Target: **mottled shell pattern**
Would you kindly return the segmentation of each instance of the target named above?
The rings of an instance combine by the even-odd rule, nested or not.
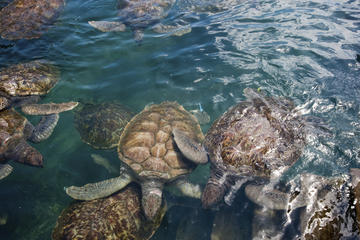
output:
[[[60,72],[58,68],[44,61],[38,60],[29,62],[12,65],[0,71],[0,91],[10,96],[44,95],[49,92],[54,86],[60,78]]]
[[[305,137],[304,124],[300,117],[294,116],[293,111],[294,105],[288,99],[267,97],[250,89],[245,89],[246,101],[241,102],[228,110],[217,120],[214,123],[206,135],[204,143],[209,153],[212,163],[216,166],[244,176],[270,177],[272,170],[284,170],[291,165],[298,159],[305,144]]]
[[[158,215],[151,222],[146,219],[141,209],[141,191],[137,185],[131,184],[122,190],[108,197],[91,201],[75,202],[62,212],[51,235],[53,240],[89,240],[96,239],[119,240],[145,240],[151,237],[159,226],[167,208],[164,205]]]
[[[118,0],[118,8],[119,10],[118,15],[121,21],[128,23],[133,27],[140,28],[144,28],[151,24],[155,23],[167,15],[167,10],[173,5],[175,1],[173,0],[132,0],[128,1],[122,0]]]
[[[53,23],[58,16],[60,12],[63,8],[65,4],[65,0],[14,0],[5,7],[1,9],[0,14],[0,34],[2,38],[10,40],[23,39],[28,39],[39,38],[42,34],[42,33],[48,29],[49,25]]]
[[[74,120],[76,129],[79,131],[82,140],[95,148],[100,149],[109,149],[117,146],[122,132],[126,125],[130,120],[134,114],[128,109],[124,106],[120,104],[116,103],[104,103],[98,104],[86,103],[76,110]]]
[[[7,150],[8,146],[10,142],[17,141],[23,138],[24,136],[24,130],[26,123],[27,120],[20,114],[14,110],[13,109],[10,109],[6,110],[0,111],[0,163],[5,161],[6,159],[2,156]]]
[[[173,179],[180,175],[189,173],[195,165],[191,163],[188,159],[185,159],[176,146],[172,135],[172,131],[175,127],[182,131],[196,142],[202,142],[203,136],[200,126],[196,118],[176,102],[162,102],[164,103],[153,105],[147,107],[133,118],[127,125],[120,139],[118,150],[119,158],[132,168],[139,177],[146,178],[160,178],[165,181]]]

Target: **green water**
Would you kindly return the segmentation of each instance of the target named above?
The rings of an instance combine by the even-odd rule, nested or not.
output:
[[[216,0],[210,1],[178,0],[164,23],[189,24],[192,28],[191,33],[178,37],[146,31],[141,46],[134,41],[130,30],[122,33],[103,33],[90,27],[86,21],[95,20],[114,19],[116,2],[112,0],[69,1],[54,26],[39,39],[14,41],[14,47],[0,49],[0,68],[11,64],[34,59],[47,59],[53,61],[62,71],[61,80],[42,102],[81,101],[118,101],[139,112],[149,103],[159,103],[166,100],[177,101],[189,110],[196,109],[199,102],[210,115],[212,122],[231,106],[244,99],[242,91],[245,87],[260,88],[268,94],[290,97],[299,106],[300,112],[322,118],[333,132],[333,136],[311,138],[303,156],[288,173],[289,178],[301,172],[307,171],[324,175],[336,175],[348,172],[349,167],[360,167],[360,123],[359,119],[360,89],[360,63],[356,62],[356,54],[360,54],[360,1],[282,1],[278,0],[258,1],[222,1],[229,8],[216,11],[204,6],[215,4]],[[35,146],[44,156],[44,169],[39,169],[13,163],[14,171],[10,176],[0,182],[0,211],[8,215],[8,223],[0,227],[0,239],[50,239],[51,231],[61,210],[72,201],[63,190],[64,186],[84,184],[88,182],[102,180],[113,176],[92,161],[89,154],[97,153],[109,159],[116,166],[120,166],[115,152],[95,150],[81,141],[73,123],[73,112],[62,113],[57,127],[49,139]],[[153,239],[175,239],[177,228],[184,217],[198,224],[199,229],[188,230],[201,235],[196,239],[210,239],[213,212],[182,207],[171,208]],[[249,239],[251,232],[251,211],[254,206],[240,193],[234,205],[234,210],[239,217],[239,228],[243,229],[241,239]],[[193,173],[192,180],[205,184],[208,174],[208,166]],[[202,126],[205,133],[210,124]],[[35,122],[38,118],[29,118]]]

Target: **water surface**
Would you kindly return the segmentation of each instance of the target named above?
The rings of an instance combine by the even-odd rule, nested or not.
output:
[[[359,120],[360,88],[360,63],[356,62],[356,54],[360,54],[360,5],[358,1],[275,1],[210,1],[178,0],[164,23],[189,24],[192,28],[191,33],[178,37],[146,31],[141,46],[134,41],[130,30],[122,33],[103,33],[92,28],[86,21],[93,20],[115,19],[116,13],[116,3],[112,0],[69,1],[55,25],[39,39],[15,41],[13,47],[0,50],[0,68],[11,64],[34,59],[48,59],[57,64],[62,70],[61,80],[51,92],[44,98],[42,102],[81,101],[118,101],[139,112],[149,103],[159,103],[166,100],[177,101],[189,110],[196,109],[199,102],[210,115],[212,122],[231,106],[244,99],[243,88],[260,88],[269,95],[284,96],[293,99],[301,113],[322,118],[333,132],[333,136],[311,137],[302,157],[288,173],[289,179],[305,171],[328,176],[334,176],[348,172],[350,167],[360,167],[360,124]],[[120,166],[115,151],[96,151],[81,141],[73,123],[73,112],[61,113],[60,120],[52,136],[47,140],[35,146],[44,156],[45,162],[43,170],[13,163],[14,172],[0,183],[0,212],[8,214],[8,223],[0,228],[1,239],[50,239],[51,231],[61,210],[72,201],[63,190],[64,186],[79,185],[112,177],[105,169],[101,169],[91,160],[90,155],[96,153],[108,158],[116,166]],[[194,223],[199,222],[201,229],[189,231],[201,232],[199,239],[210,239],[213,212],[174,206],[168,213],[154,239],[175,239],[178,226],[183,219],[195,214]],[[251,221],[253,205],[240,193],[234,205],[234,210],[241,219],[242,239],[248,239],[251,233]],[[208,175],[208,165],[191,174],[194,181],[204,184]],[[204,133],[209,128],[208,124],[203,126]],[[216,7],[211,6],[220,2],[222,6]],[[34,121],[39,118],[29,118]]]

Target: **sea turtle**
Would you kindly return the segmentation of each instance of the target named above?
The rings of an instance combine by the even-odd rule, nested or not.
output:
[[[0,179],[4,178],[11,173],[13,168],[7,163],[10,160],[14,160],[20,163],[42,167],[43,162],[41,154],[34,148],[25,141],[29,140],[36,143],[46,139],[50,136],[58,121],[59,117],[58,113],[72,109],[78,104],[71,102],[57,105],[52,104],[48,105],[34,105],[30,108],[33,113],[37,112],[41,115],[45,114],[40,121],[37,126],[34,127],[27,119],[12,108],[0,111]]]
[[[120,191],[110,196],[100,199],[88,201],[75,202],[63,211],[60,216],[53,231],[52,236],[52,240],[79,239],[108,239],[145,240],[150,238],[159,226],[166,211],[166,204],[163,204],[158,212],[152,221],[147,220],[141,209],[141,189],[135,184],[130,184]]]
[[[159,23],[161,19],[165,18],[168,14],[169,9],[175,4],[175,0],[118,0],[118,6],[117,4],[119,21],[107,22],[109,21],[89,21],[89,24],[99,30],[104,32],[113,31],[125,31],[126,26],[130,27],[134,35],[134,39],[138,42],[142,41],[143,36],[143,32],[147,27],[152,26],[154,31],[159,33],[170,32],[174,35],[179,36],[190,32],[191,28],[188,26],[181,27],[165,25]]]
[[[353,203],[351,199],[352,195],[350,185],[349,176],[347,175],[329,178],[312,174],[303,174],[301,177],[301,191],[305,193],[301,198],[306,202],[306,208],[302,209],[300,216],[300,221],[301,239],[342,239],[342,237],[349,237],[346,239],[356,239],[359,235],[358,228],[355,224],[355,213]],[[291,206],[291,201],[289,203]]]
[[[245,183],[252,180],[258,182],[264,183],[271,179],[271,184],[283,172],[294,163],[300,156],[305,143],[305,125],[303,120],[293,112],[294,108],[294,104],[289,100],[282,98],[266,97],[261,93],[251,89],[247,88],[243,91],[247,99],[232,107],[213,123],[207,133],[203,144],[208,152],[211,164],[211,175],[202,195],[202,203],[204,208],[208,208],[216,204],[224,197],[225,203],[231,205],[236,192]],[[188,145],[185,138],[183,144],[178,144],[182,152],[187,152],[194,155],[201,153],[190,150],[197,150],[194,148],[183,149],[180,147]],[[271,191],[273,187],[269,187],[267,191]]]
[[[0,110],[13,106],[25,105],[39,101],[39,96],[47,94],[55,85],[58,81],[60,77],[60,72],[57,67],[43,60],[36,60],[24,63],[15,64],[0,70]],[[30,114],[32,113],[26,110],[33,109],[33,107],[23,108],[25,113]]]
[[[95,104],[91,103],[85,103],[80,105],[75,111],[75,115],[74,120],[76,128],[80,134],[82,140],[86,143],[97,149],[108,149],[116,147],[119,141],[122,132],[126,125],[134,115],[128,108],[121,104],[117,103],[112,103],[106,102],[104,103]]]
[[[297,228],[301,239],[343,239],[344,236],[347,239],[358,239],[360,223],[356,220],[360,218],[358,214],[359,205],[359,196],[357,190],[359,189],[360,169],[350,169],[350,176],[346,174],[334,177],[326,177],[308,173],[304,173],[300,175],[300,188],[295,182],[296,178],[290,182],[291,188],[290,193],[288,193],[287,201],[278,202],[278,207],[283,204],[281,208],[286,210],[285,216],[285,220],[270,221],[267,210],[263,211],[263,215],[268,220],[263,225],[263,233],[270,223],[286,223],[276,227],[278,228],[271,234],[279,236],[277,239],[282,239],[288,225],[300,224],[291,227]],[[251,200],[261,206],[267,201],[266,196],[262,193],[260,188],[256,189],[252,185],[248,195]],[[254,225],[259,231],[259,221],[255,220]],[[260,231],[255,232],[253,226],[253,234],[259,233]],[[255,213],[257,220],[259,214]]]
[[[179,139],[186,138],[193,143],[192,148],[201,148],[202,146],[196,143],[203,141],[203,135],[200,126],[195,117],[185,110],[182,106],[175,102],[162,102],[164,103],[148,106],[141,112],[133,117],[127,125],[121,135],[117,150],[120,160],[127,164],[126,170],[119,177],[79,187],[72,186],[65,189],[67,194],[75,199],[86,200],[91,200],[107,196],[121,189],[129,183],[135,181],[141,183],[142,193],[142,203],[143,209],[147,218],[151,219],[157,214],[162,202],[162,192],[164,185],[171,184],[179,188],[182,193],[189,196],[200,198],[201,192],[199,186],[190,183],[182,177],[190,172],[196,166],[188,160],[188,156],[180,153],[177,143]],[[201,156],[196,156],[195,163],[206,163],[208,159],[206,154],[202,154],[203,151],[198,150]]]
[[[5,7],[0,10],[0,35],[2,38],[10,40],[39,38],[43,32],[47,30],[50,24],[52,24],[59,15],[65,4],[65,0],[14,0]]]

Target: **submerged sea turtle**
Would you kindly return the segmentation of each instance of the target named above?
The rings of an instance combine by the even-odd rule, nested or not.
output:
[[[15,64],[1,70],[0,71],[0,110],[12,106],[28,104],[38,101],[40,95],[45,95],[53,88],[60,78],[60,72],[58,68],[44,61],[39,60],[36,60],[25,63]],[[30,114],[32,113],[26,111],[32,107],[23,109],[25,113]]]
[[[303,174],[301,177],[301,191],[303,192],[301,197],[307,207],[301,211],[300,221],[301,239],[342,239],[342,237],[349,237],[346,239],[357,239],[359,235],[358,226],[356,226],[355,213],[353,205],[351,189],[349,183],[349,176],[345,175],[340,177],[336,177],[328,178],[312,174]],[[291,206],[292,202],[290,200],[289,205]]]
[[[159,226],[166,210],[166,206],[164,203],[161,208],[152,221],[147,220],[141,209],[141,192],[138,186],[134,184],[131,184],[120,191],[112,195],[102,199],[88,201],[76,202],[63,211],[60,216],[53,231],[52,236],[52,240],[79,239],[109,239],[144,240],[149,239],[154,233]]]
[[[232,107],[213,123],[205,138],[204,145],[208,152],[211,163],[211,175],[205,188],[202,197],[203,207],[207,208],[212,206],[220,201],[225,195],[225,202],[230,206],[236,193],[245,182],[253,180],[264,183],[270,179],[277,177],[298,159],[305,144],[305,136],[304,121],[293,113],[294,106],[291,101],[285,99],[266,97],[256,91],[247,88],[243,91],[247,99]],[[183,145],[187,145],[186,140]]]
[[[42,167],[43,162],[41,154],[34,148],[25,141],[29,140],[33,142],[39,142],[48,138],[51,134],[56,125],[59,118],[58,113],[72,109],[78,104],[71,102],[57,105],[53,104],[47,105],[34,105],[28,108],[34,113],[37,112],[41,115],[45,114],[40,121],[37,126],[34,127],[27,119],[12,108],[0,111],[0,180],[11,173],[12,167],[5,162],[12,160],[25,164]]]
[[[174,31],[172,35],[180,36],[190,32],[191,28],[187,26],[187,27],[166,26],[159,23],[161,19],[165,18],[168,14],[169,9],[172,7],[176,0],[118,0],[118,4],[117,6],[119,10],[118,13],[119,21],[112,22],[104,21],[89,21],[90,25],[100,30],[105,32],[112,31],[125,31],[126,26],[130,27],[134,34],[134,39],[139,42],[143,39],[143,30],[152,25],[153,25],[153,30],[160,33]]]
[[[39,38],[42,34],[42,33],[48,29],[49,25],[53,23],[58,16],[60,12],[63,8],[65,4],[65,0],[14,0],[5,7],[0,10],[0,35],[2,38],[10,40]]]
[[[117,146],[122,132],[126,125],[134,115],[129,109],[122,105],[117,103],[102,103],[98,104],[86,103],[77,108],[74,119],[76,129],[79,131],[82,140],[86,143],[97,149],[107,149],[112,148]]]
[[[172,184],[177,187],[183,194],[190,196],[199,198],[201,193],[198,185],[194,185],[180,177],[190,173],[195,166],[186,158],[189,156],[181,154],[175,142],[187,136],[193,144],[192,148],[202,147],[195,142],[200,142],[204,139],[200,126],[195,117],[185,110],[182,106],[175,102],[162,102],[164,103],[148,106],[141,112],[132,118],[132,119],[126,126],[121,136],[118,147],[118,153],[119,157],[128,167],[121,173],[119,177],[92,184],[88,184],[82,187],[77,187],[73,186],[66,188],[66,193],[74,199],[87,200],[95,199],[107,196],[121,189],[132,181],[140,182],[142,190],[142,203],[143,209],[147,218],[152,219],[158,212],[162,202],[162,191],[165,184]],[[206,153],[201,156],[197,156],[197,163],[207,163],[207,158]]]

